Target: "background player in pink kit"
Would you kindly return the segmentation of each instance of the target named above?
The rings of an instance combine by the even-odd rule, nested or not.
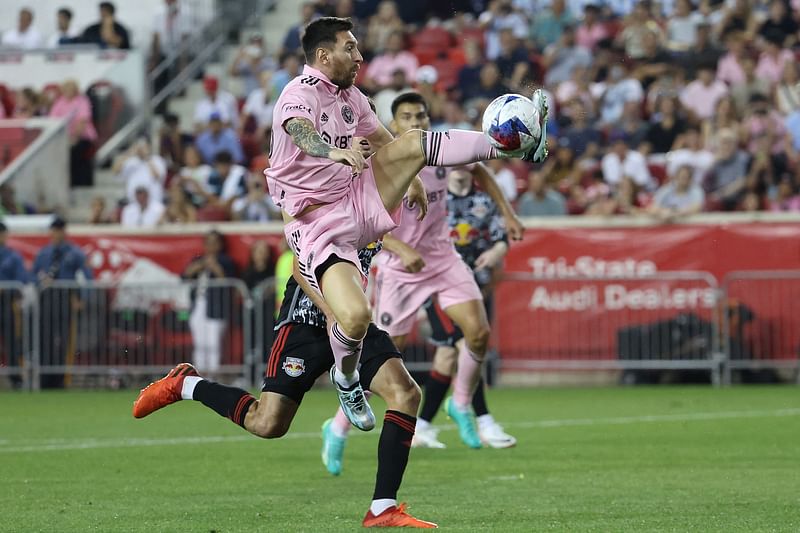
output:
[[[374,417],[359,385],[357,368],[362,342],[371,318],[370,306],[363,289],[364,278],[359,270],[356,251],[394,228],[399,220],[401,203],[408,192],[408,206],[419,205],[423,215],[426,207],[425,191],[416,175],[425,166],[453,166],[507,156],[496,151],[481,132],[454,130],[435,133],[412,128],[393,141],[390,133],[379,124],[365,97],[352,83],[363,61],[349,19],[323,17],[307,25],[302,41],[307,63],[301,76],[291,81],[282,92],[275,106],[270,159],[271,166],[266,173],[273,201],[283,209],[287,242],[297,257],[300,272],[314,290],[319,291],[337,319],[330,327],[331,346],[336,363],[331,375],[339,393],[340,403],[351,422],[362,430],[374,428]],[[367,162],[359,151],[352,148],[352,136],[364,136],[376,151]],[[539,133],[540,143],[524,158],[540,161],[546,157],[546,132],[543,127]],[[546,106],[540,98],[540,116],[546,120]]]
[[[389,252],[379,264],[375,290],[375,323],[388,332],[397,346],[402,351],[415,320],[416,313],[430,297],[437,296],[443,309],[464,333],[466,342],[459,355],[452,401],[448,405],[448,414],[458,423],[460,436],[469,447],[481,448],[470,405],[487,349],[490,329],[481,292],[474,279],[472,272],[454,249],[447,217],[447,170],[441,167],[427,167],[420,174],[428,192],[429,212],[425,220],[419,221],[408,204],[403,210],[399,226],[384,238],[384,250]],[[398,135],[414,128],[429,128],[429,118],[426,100],[417,93],[406,93],[397,97],[392,104],[392,128]],[[512,238],[522,238],[523,227],[492,177],[481,165],[475,165],[474,171],[478,180],[500,207]],[[349,428],[341,411],[332,423],[326,424],[323,439],[335,441],[344,437]],[[334,455],[341,452],[341,446],[330,447],[326,442],[322,453],[329,472],[337,474],[342,462]],[[328,448],[333,456],[326,458]]]

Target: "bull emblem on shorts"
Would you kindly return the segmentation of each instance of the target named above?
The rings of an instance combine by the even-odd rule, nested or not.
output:
[[[341,110],[342,116],[344,120],[347,124],[353,124],[354,122],[354,117],[352,109],[347,105],[344,105]]]
[[[460,223],[451,228],[451,238],[456,245],[460,246],[464,246],[468,245],[479,236],[479,231],[467,223]]]
[[[293,378],[299,377],[301,375],[305,372],[305,367],[304,360],[300,358],[290,357],[286,357],[286,358],[282,366],[283,369],[287,375]]]

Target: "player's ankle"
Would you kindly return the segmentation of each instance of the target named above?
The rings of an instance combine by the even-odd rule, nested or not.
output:
[[[349,374],[346,374],[336,367],[334,374],[334,379],[338,385],[344,388],[349,388],[359,381],[359,374],[357,370]]]
[[[496,422],[491,414],[489,413],[476,417],[477,424],[478,422],[479,427],[486,427],[494,425]]]
[[[198,376],[186,376],[183,381],[181,393],[181,399],[186,400],[194,400],[193,396],[195,388],[198,383],[204,379]]]
[[[382,513],[387,509],[398,506],[396,499],[384,498],[373,500],[370,506],[370,510],[374,516],[376,516]]]

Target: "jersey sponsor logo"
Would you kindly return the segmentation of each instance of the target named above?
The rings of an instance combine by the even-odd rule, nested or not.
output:
[[[342,149],[346,149],[350,147],[352,143],[353,135],[337,135],[331,136],[327,131],[321,131],[320,136],[324,142],[332,145],[337,148]]]
[[[345,104],[341,109],[342,116],[344,120],[347,124],[353,124],[355,119],[354,120],[354,115],[352,110],[349,106]]]
[[[291,104],[293,105],[288,105],[284,106],[284,112],[292,111],[296,110],[304,112],[311,114],[312,112],[311,108],[303,104]]]
[[[468,223],[458,223],[451,230],[451,238],[457,246],[466,246],[479,236],[479,231]]]
[[[282,368],[289,377],[295,378],[301,376],[305,371],[305,364],[303,358],[286,357],[284,362]]]
[[[302,78],[301,77],[300,83],[306,85],[313,86],[319,83],[320,79],[316,77],[312,76],[306,76]]]
[[[383,313],[382,313],[380,317],[380,321],[383,326],[387,326],[391,324],[393,319],[391,315],[389,313],[385,312]]]
[[[328,115],[324,112],[321,114],[320,121],[323,124],[327,123],[329,119]]]

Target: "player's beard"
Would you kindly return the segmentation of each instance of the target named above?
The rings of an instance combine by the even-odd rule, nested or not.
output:
[[[343,90],[351,87],[354,83],[357,70],[354,73],[353,68],[357,67],[344,68],[344,66],[331,80],[336,86]]]

